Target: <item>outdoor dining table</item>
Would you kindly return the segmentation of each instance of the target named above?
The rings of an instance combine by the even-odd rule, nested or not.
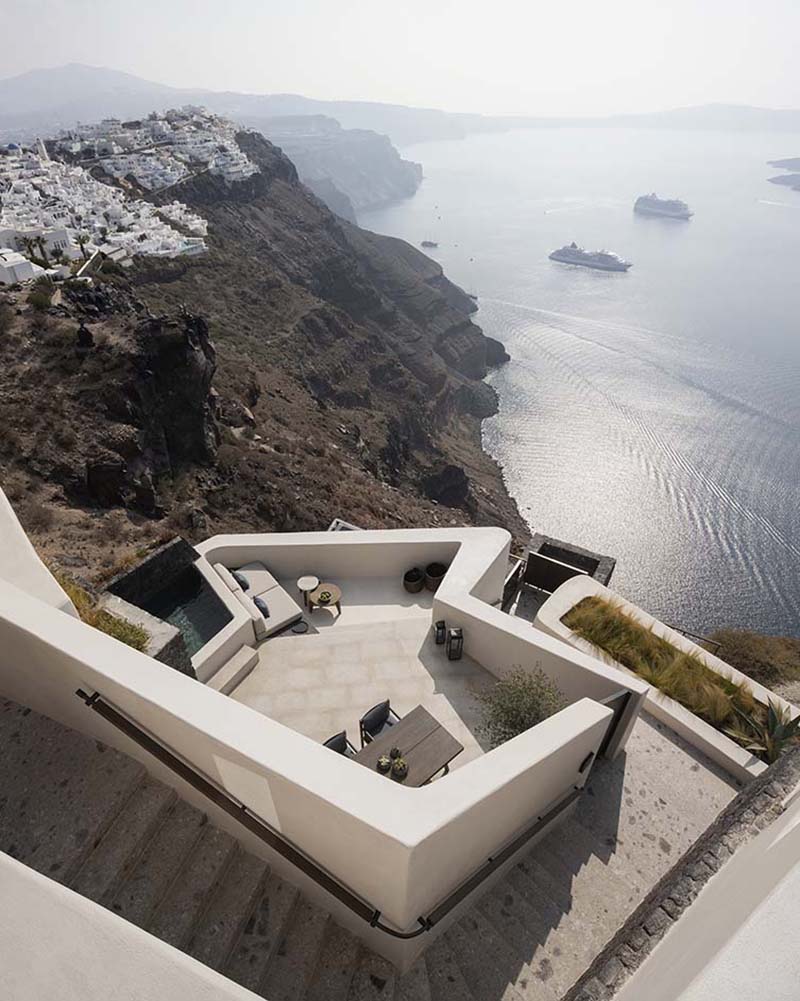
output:
[[[357,752],[353,760],[377,772],[377,761],[383,755],[388,755],[392,748],[398,747],[408,767],[407,775],[402,779],[396,779],[389,773],[385,776],[404,785],[417,787],[422,786],[448,765],[465,748],[422,706],[418,706]]]

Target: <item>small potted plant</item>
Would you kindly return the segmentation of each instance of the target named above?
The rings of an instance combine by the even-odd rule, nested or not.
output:
[[[377,770],[383,774],[385,774],[389,772],[392,766],[392,760],[390,756],[384,754],[379,757],[377,761]]]
[[[404,780],[408,773],[408,766],[406,761],[401,755],[392,759],[391,768],[391,773],[393,778],[399,781]]]
[[[425,576],[419,567],[413,567],[404,574],[403,583],[405,590],[410,593],[417,593],[421,591],[425,585]]]
[[[432,562],[426,567],[425,574],[425,587],[430,591],[436,591],[438,588],[447,571],[447,567],[443,564],[439,562]]]

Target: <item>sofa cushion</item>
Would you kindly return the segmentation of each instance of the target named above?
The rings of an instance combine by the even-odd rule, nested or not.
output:
[[[248,593],[252,595],[258,595],[263,594],[274,587],[278,586],[278,581],[270,572],[263,563],[256,561],[248,564],[239,568],[237,571],[245,577],[249,585],[247,589]]]
[[[265,599],[261,596],[257,596],[253,599],[254,603],[265,619],[270,619],[270,612],[269,607]]]
[[[225,566],[220,563],[214,564],[214,568],[221,580],[224,582],[231,592],[235,593],[242,590],[240,585],[229,570]]]
[[[231,571],[231,575],[236,582],[245,592],[250,588],[250,583],[248,579],[241,571],[234,570]]]

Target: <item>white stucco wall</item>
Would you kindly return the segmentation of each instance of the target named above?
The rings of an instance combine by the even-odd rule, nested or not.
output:
[[[77,617],[74,605],[42,561],[27,536],[5,494],[0,489],[0,550],[2,554],[0,561],[0,577],[44,602]]]
[[[257,996],[104,908],[0,853],[0,885],[3,894],[0,909],[0,993],[6,1001],[153,1001],[188,999],[195,1001],[256,1001]]]
[[[403,963],[425,944],[421,939],[398,955],[396,943],[349,920],[333,900],[263,844],[85,706],[75,695],[77,687],[101,696],[260,817],[401,929],[408,929],[498,849],[589,775],[578,771],[581,762],[602,740],[611,711],[594,701],[626,686],[635,694],[646,686],[510,617],[488,603],[501,593],[509,542],[508,533],[497,529],[432,530],[224,537],[200,546],[206,560],[236,566],[260,558],[278,577],[298,576],[313,567],[320,574],[384,577],[433,560],[453,562],[437,597],[447,604],[447,619],[466,626],[466,652],[498,675],[518,662],[541,665],[556,676],[572,703],[565,710],[507,744],[465,765],[442,781],[420,789],[404,788],[335,754],[310,739],[120,643],[0,579],[0,693],[131,754],[275,868],[390,958]]]
[[[767,998],[771,1001],[796,1001],[800,993],[800,952],[797,947],[797,933],[800,926],[800,799],[796,800],[774,823],[737,852],[711,880],[634,975],[616,995],[616,1001],[724,1001]]]

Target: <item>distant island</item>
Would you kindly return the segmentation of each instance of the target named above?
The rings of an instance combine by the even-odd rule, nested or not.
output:
[[[769,178],[770,183],[781,185],[800,191],[800,157],[792,157],[767,162],[769,166],[781,169],[788,172]]]
[[[800,157],[792,157],[788,158],[768,161],[768,165],[774,167],[791,171],[796,171],[800,172]]]

